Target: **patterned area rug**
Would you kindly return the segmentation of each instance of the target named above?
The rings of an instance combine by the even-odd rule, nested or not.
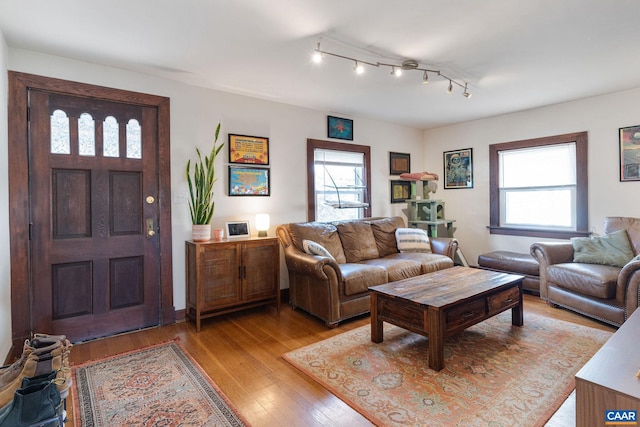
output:
[[[446,339],[445,344],[445,368],[437,373],[428,368],[428,343],[426,338],[388,324],[384,323],[384,341],[379,344],[371,343],[369,325],[285,354],[282,357],[336,395],[374,423],[383,426],[403,425],[418,426],[542,426],[560,406],[574,388],[574,375],[609,338],[612,333],[526,313],[524,327],[512,326],[510,310]]]
[[[217,387],[191,357],[186,354],[177,343],[171,342],[72,367],[75,390],[73,401],[75,425],[84,427],[121,426],[241,426],[246,425]]]

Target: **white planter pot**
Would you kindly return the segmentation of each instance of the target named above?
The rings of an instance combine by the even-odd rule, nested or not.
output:
[[[211,239],[211,224],[192,224],[192,241],[198,242],[207,241]]]

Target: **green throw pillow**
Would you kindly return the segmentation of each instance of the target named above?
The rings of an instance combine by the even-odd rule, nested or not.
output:
[[[618,267],[622,267],[634,258],[634,253],[629,241],[626,230],[620,230],[601,237],[579,237],[571,239],[574,251],[574,257],[573,261],[579,263],[586,263],[608,265]]]

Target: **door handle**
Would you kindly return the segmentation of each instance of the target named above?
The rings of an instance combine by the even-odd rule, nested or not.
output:
[[[151,237],[155,236],[156,232],[155,234],[154,219],[152,218],[147,218],[146,221],[146,231],[147,237]]]

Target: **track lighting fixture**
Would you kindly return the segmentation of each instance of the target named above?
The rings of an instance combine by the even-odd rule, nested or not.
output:
[[[467,98],[471,98],[471,94],[468,90],[468,82],[460,82],[443,74],[439,71],[421,67],[417,61],[410,59],[403,61],[402,64],[392,64],[380,62],[370,62],[322,50],[318,42],[313,54],[313,61],[317,63],[323,62],[323,56],[326,55],[352,61],[354,62],[354,71],[358,74],[364,74],[364,65],[367,65],[378,68],[383,66],[391,68],[391,74],[398,77],[406,70],[414,70],[423,72],[422,84],[429,84],[429,72],[449,81],[447,92],[452,93],[454,84],[464,89],[463,96]]]

